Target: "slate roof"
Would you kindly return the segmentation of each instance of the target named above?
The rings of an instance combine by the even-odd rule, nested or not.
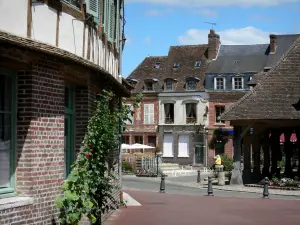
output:
[[[111,81],[115,86],[119,90],[126,96],[130,96],[130,92],[119,82],[107,71],[103,68],[96,64],[90,61],[70,52],[54,46],[37,41],[32,39],[19,36],[12,34],[2,30],[0,30],[0,44],[5,44],[7,43],[12,45],[21,47],[29,49],[35,51],[47,54],[62,59],[67,60],[80,65],[91,69],[97,72],[99,72]]]
[[[171,78],[177,80],[177,85],[174,92],[180,92],[185,91],[186,78],[191,77],[196,77],[199,81],[195,90],[193,91],[204,91],[205,73],[208,67],[209,63],[207,59],[207,51],[208,45],[186,45],[184,46],[171,46],[169,50],[168,56],[152,56],[145,58],[142,62],[127,78],[127,80],[134,79],[139,80],[133,93],[138,93],[143,91],[144,83],[146,79],[156,78],[158,81],[155,86],[155,92],[163,92],[164,79]],[[196,60],[201,62],[200,68],[196,68],[195,66]],[[155,69],[154,66],[158,61],[160,64],[160,69]],[[179,68],[174,69],[173,66],[175,62],[180,64]]]
[[[279,61],[271,70],[267,72],[256,86],[242,98],[222,114],[221,119],[232,121],[237,120],[262,120],[266,119],[273,120],[282,120],[286,119],[293,120],[300,120],[300,111],[296,111],[292,104],[296,104],[300,99],[300,38],[298,38],[292,45],[289,50],[285,53]]]

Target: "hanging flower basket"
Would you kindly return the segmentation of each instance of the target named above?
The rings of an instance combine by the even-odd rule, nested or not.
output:
[[[219,129],[215,129],[213,132],[213,136],[211,140],[210,140],[208,144],[210,149],[223,148],[228,141],[229,141],[229,137],[230,135],[227,130]]]

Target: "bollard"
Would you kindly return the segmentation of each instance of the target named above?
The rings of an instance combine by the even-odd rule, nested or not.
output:
[[[200,170],[198,170],[197,181],[197,183],[200,183],[201,179],[200,172]]]
[[[160,193],[165,193],[165,176],[163,173],[161,177],[160,189]]]
[[[263,198],[268,199],[269,197],[269,193],[268,189],[269,183],[268,177],[267,176],[264,180],[263,196]]]
[[[208,196],[214,196],[213,193],[212,180],[210,176],[208,178]]]

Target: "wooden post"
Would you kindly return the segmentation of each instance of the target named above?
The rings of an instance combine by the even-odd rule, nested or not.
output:
[[[243,138],[243,162],[244,166],[243,171],[243,180],[244,184],[249,183],[251,183],[251,164],[250,147],[250,132],[248,131]]]
[[[241,173],[241,139],[242,127],[238,126],[234,126],[234,137],[233,141],[234,145],[234,169],[232,170],[232,174],[230,182],[231,185],[242,185],[243,183],[243,181]]]
[[[260,159],[260,153],[261,147],[260,143],[259,134],[257,133],[255,133],[253,137],[253,141],[252,145],[254,153],[254,161],[253,176],[256,181],[259,181],[261,177]]]
[[[285,174],[287,177],[291,177],[292,176],[292,172],[291,159],[293,151],[293,148],[291,144],[290,139],[292,132],[292,130],[288,130],[284,132],[285,141],[284,145],[285,157]]]
[[[297,129],[296,130],[297,140],[298,154],[298,161],[300,158],[300,128],[299,128]],[[300,163],[298,163],[298,169],[297,174],[299,178],[300,176]]]
[[[276,129],[272,129],[271,134],[271,148],[272,152],[271,159],[272,163],[271,170],[271,174],[272,176],[277,173],[277,166],[278,154],[280,150],[280,131]]]
[[[263,173],[263,177],[270,177],[270,140],[269,136],[270,132],[269,130],[265,133],[262,144],[264,155],[264,162]]]

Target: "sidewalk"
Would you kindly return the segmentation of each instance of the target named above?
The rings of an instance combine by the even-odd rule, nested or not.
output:
[[[109,225],[136,225],[140,224],[147,225],[195,225],[199,224],[212,225],[220,224],[225,225],[242,225],[259,224],[263,225],[278,224],[299,225],[300,217],[299,211],[300,209],[299,201],[288,200],[262,199],[256,199],[234,198],[199,196],[177,195],[166,194],[141,191],[127,191],[129,195],[142,204],[142,206],[134,206],[122,207],[118,214],[111,220]]]
[[[242,185],[232,186],[227,185],[223,186],[213,185],[213,189],[217,190],[230,191],[236,192],[255,193],[262,193],[263,189],[262,188],[254,187],[247,187]],[[202,181],[201,184],[196,183],[196,175],[195,177],[195,182],[185,182],[179,181],[177,182],[175,177],[172,177],[172,180],[168,179],[168,177],[165,178],[165,184],[172,184],[186,187],[201,188],[206,189],[207,187],[207,181]],[[300,196],[300,191],[298,190],[285,190],[269,189],[269,193],[273,195],[292,196]],[[132,176],[132,178],[139,180],[151,180],[155,182],[160,182],[160,177],[154,178],[148,178]]]

